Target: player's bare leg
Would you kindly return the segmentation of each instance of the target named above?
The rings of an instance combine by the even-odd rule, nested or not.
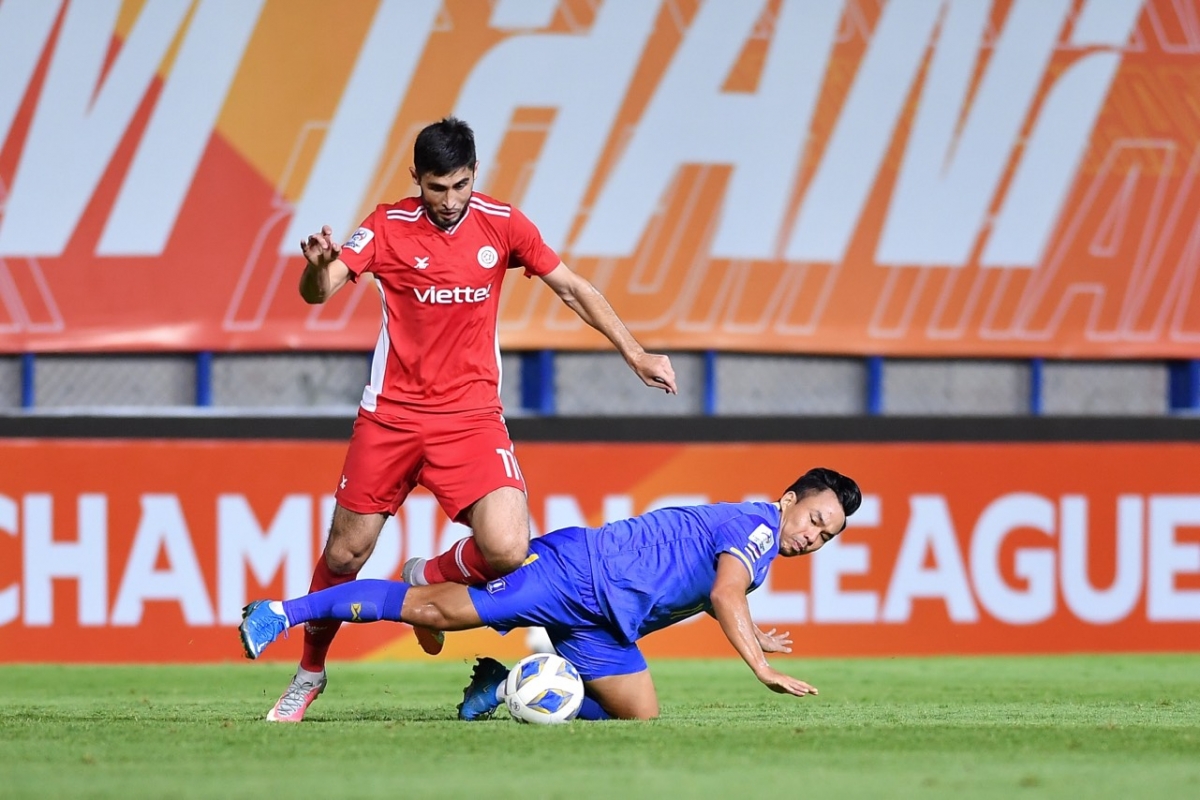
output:
[[[461,519],[472,528],[474,534],[459,541],[448,551],[433,559],[410,559],[404,566],[402,579],[415,585],[438,584],[447,581],[465,584],[483,583],[508,573],[520,566],[528,555],[529,530],[527,501],[524,492],[509,485],[493,490],[463,511]],[[438,632],[418,626],[415,630],[419,643],[425,651],[434,654],[441,651],[442,638]]]
[[[414,626],[414,635],[419,645],[426,654],[437,655],[443,650],[445,637],[443,632],[422,626]],[[401,579],[404,582],[414,586],[425,586],[430,585],[425,581],[423,572],[426,559],[418,557],[407,559],[402,568]]]
[[[359,514],[336,504],[329,536],[324,549],[324,559],[334,574],[357,574],[365,564],[375,548],[382,528],[389,515],[381,513]]]
[[[482,554],[490,566],[504,575],[521,566],[528,557],[529,528],[527,499],[525,493],[508,486],[486,496],[471,509],[475,537]],[[526,646],[533,652],[554,653],[553,643],[543,627],[526,629]]]
[[[494,578],[509,573],[521,566],[528,555],[530,535],[527,498],[523,492],[513,487],[501,487],[485,495],[466,511],[467,520],[483,558],[496,574]]]
[[[527,556],[529,537],[528,508],[524,492],[514,487],[499,487],[474,503],[463,513],[463,520],[473,529],[473,535],[460,540],[446,553],[436,558],[429,564],[441,579],[460,584],[482,583],[508,573],[520,566]],[[414,628],[418,642],[427,653],[435,654],[441,651],[444,639],[437,627],[417,625]],[[430,570],[421,562],[411,561],[405,565],[404,578],[415,579],[419,570],[428,581]],[[439,581],[432,581],[433,585],[440,585]]]
[[[480,584],[507,574],[520,566],[528,555],[529,529],[527,501],[524,492],[514,487],[504,486],[492,491],[469,506],[458,518],[472,529],[473,535],[456,542],[448,551],[430,559],[410,559],[405,565],[406,582],[422,585],[450,582],[466,584]]]
[[[658,718],[660,712],[656,691],[649,670],[643,670],[636,673],[606,677],[586,681],[585,686],[589,697],[595,700],[610,717],[617,719],[630,719],[645,720]],[[585,718],[582,711],[580,719]]]
[[[310,593],[342,584],[354,579],[373,551],[387,515],[381,513],[361,514],[337,505],[334,511],[329,535],[321,558],[314,573]],[[323,672],[327,653],[341,623],[334,621],[324,621],[306,626],[305,643],[300,665],[303,669],[312,672]]]
[[[470,598],[468,587],[460,584],[447,583],[421,587],[411,587],[405,597],[401,610],[401,621],[416,626],[421,626],[446,631],[460,631],[483,627],[483,621]]]
[[[387,518],[385,514],[360,515],[337,506],[334,515],[334,523],[325,550],[325,559],[335,573],[352,574],[356,576],[375,548],[382,527]],[[418,642],[427,654],[436,655],[442,651],[444,639],[440,632],[414,628]],[[328,623],[335,633],[340,623]],[[339,518],[344,523],[339,526]]]
[[[386,518],[386,514],[359,514],[337,505],[335,509],[326,546],[314,572],[310,588],[312,592],[343,584],[354,579],[373,551]],[[329,648],[341,623],[335,620],[322,620],[306,625],[302,656],[295,675],[286,690],[267,715],[268,721],[301,722],[308,707],[326,687],[325,662]]]

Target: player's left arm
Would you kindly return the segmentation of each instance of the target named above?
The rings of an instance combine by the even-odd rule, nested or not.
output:
[[[713,612],[724,633],[738,653],[752,670],[757,678],[772,691],[800,696],[817,693],[817,689],[802,681],[777,671],[767,662],[764,650],[758,639],[758,630],[752,621],[747,596],[752,578],[742,561],[730,553],[722,553],[718,558],[716,575],[710,595]]]
[[[607,338],[644,383],[654,388],[663,388],[667,393],[676,394],[677,390],[674,371],[666,355],[647,353],[619,318],[605,297],[588,280],[574,272],[560,261],[557,267],[540,277],[580,318]]]

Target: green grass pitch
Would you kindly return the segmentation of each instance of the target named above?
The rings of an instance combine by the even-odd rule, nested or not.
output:
[[[558,798],[792,797],[1200,798],[1200,655],[829,660],[776,659],[774,663],[820,688],[817,698],[795,699],[770,694],[738,661],[656,661],[651,664],[662,703],[662,719],[649,723],[575,723],[558,727],[520,726],[506,718],[469,725],[453,719],[469,669],[465,662],[334,663],[329,688],[301,725],[270,725],[260,720],[290,676],[290,667],[274,664],[168,667],[0,666],[0,797],[313,798],[369,797]]]

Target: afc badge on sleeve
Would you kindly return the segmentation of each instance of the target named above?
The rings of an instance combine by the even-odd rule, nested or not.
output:
[[[770,550],[773,544],[774,539],[774,535],[771,529],[765,525],[760,525],[750,534],[747,549],[756,559],[760,558]]]
[[[357,254],[361,254],[364,247],[374,238],[374,232],[366,228],[360,227],[353,234],[343,245],[343,247],[352,250]]]

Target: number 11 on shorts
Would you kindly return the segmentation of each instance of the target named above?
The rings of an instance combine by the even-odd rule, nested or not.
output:
[[[515,478],[523,481],[523,477],[517,463],[514,452],[509,449],[497,448],[495,452],[499,455],[502,461],[507,477],[511,478]]]

